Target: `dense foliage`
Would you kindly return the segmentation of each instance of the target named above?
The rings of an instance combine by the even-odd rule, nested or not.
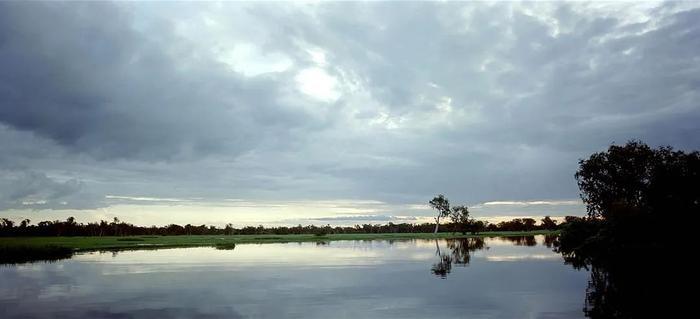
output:
[[[661,147],[655,150],[638,141],[632,141],[623,146],[612,145],[607,151],[593,154],[589,159],[580,161],[580,168],[575,176],[581,191],[581,196],[588,208],[589,217],[609,220],[627,216],[621,213],[632,213],[657,217],[669,212],[680,218],[689,218],[691,213],[700,211],[700,155],[697,151],[689,153],[674,150],[670,147]]]
[[[673,233],[683,230],[666,226],[671,217],[690,225],[694,213],[700,212],[700,153],[677,151],[669,147],[652,148],[638,141],[632,141],[622,146],[613,145],[605,152],[595,153],[588,159],[580,161],[580,167],[575,176],[581,191],[581,196],[587,206],[588,214],[587,218],[572,218],[563,225],[557,248],[567,261],[577,267],[591,268],[591,277],[587,291],[585,314],[592,318],[621,318],[666,317],[673,308],[674,298],[668,292],[675,290],[670,275],[680,273],[671,260],[656,258],[653,254],[675,251],[676,237]]]
[[[663,227],[663,223],[671,216],[678,220],[691,221],[694,213],[700,212],[700,153],[676,151],[669,147],[652,148],[638,141],[632,141],[623,146],[612,145],[606,152],[595,153],[588,159],[580,161],[579,169],[575,176],[581,191],[581,197],[588,208],[588,217],[567,224],[560,239],[561,251],[568,254],[571,258],[588,259],[602,260],[629,253],[668,246],[673,233],[677,228]]]

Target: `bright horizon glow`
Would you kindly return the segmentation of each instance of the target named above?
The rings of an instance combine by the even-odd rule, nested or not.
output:
[[[312,200],[292,201],[254,201],[239,199],[229,199],[221,201],[205,201],[183,198],[161,198],[108,195],[115,202],[108,207],[91,210],[50,209],[38,210],[8,210],[9,218],[17,221],[28,218],[35,224],[45,220],[63,220],[70,216],[83,223],[105,220],[109,221],[116,217],[123,221],[142,226],[175,224],[212,225],[222,227],[229,223],[237,227],[262,225],[267,226],[321,225],[348,226],[363,224],[411,223],[416,224],[434,222],[435,212],[426,205],[420,204],[395,205],[373,200],[330,200],[316,201]],[[471,217],[494,223],[520,218],[533,218],[538,221],[545,216],[550,216],[556,220],[562,220],[565,215],[581,216],[586,212],[582,203],[574,201],[562,201],[561,205],[548,203],[545,210],[534,208],[525,209],[521,207],[513,209],[511,202],[500,204],[493,202],[478,204],[470,207]]]

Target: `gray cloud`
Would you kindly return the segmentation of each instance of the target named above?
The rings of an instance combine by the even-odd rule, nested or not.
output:
[[[210,203],[233,197],[255,200],[378,200],[390,205],[422,203],[438,192],[466,204],[498,200],[577,199],[574,175],[578,160],[613,143],[637,137],[653,145],[669,144],[684,149],[700,149],[699,66],[700,9],[693,2],[628,4],[602,3],[336,3],[306,4],[227,3],[222,5],[182,3],[37,3],[1,2],[0,9],[0,113],[0,192],[6,207],[20,207],[23,198],[44,198],[43,208],[61,208],[61,202],[76,203],[73,208],[93,208],[111,204],[104,195],[138,198],[200,198]],[[535,208],[510,208],[499,213],[517,215]]]
[[[173,31],[172,21],[160,23],[151,30],[158,36],[150,37],[135,30],[133,18],[126,11],[112,4],[99,3],[81,4],[7,3],[0,28],[3,49],[0,54],[4,71],[1,76],[0,117],[4,123],[20,130],[35,132],[77,152],[84,152],[101,159],[122,158],[153,161],[180,160],[217,153],[235,156],[250,149],[267,134],[279,134],[278,128],[287,130],[299,125],[308,125],[313,120],[291,110],[293,106],[276,104],[280,84],[272,78],[245,79],[238,74],[225,71],[216,61],[197,59],[197,49],[185,44]]]
[[[0,208],[40,209],[47,208],[84,209],[88,209],[100,207],[104,205],[100,196],[92,194],[85,190],[84,183],[75,179],[68,179],[64,181],[58,181],[48,177],[42,173],[30,171],[24,171],[19,173],[7,172],[2,172],[6,178],[0,180],[0,189],[6,190],[0,197]]]
[[[353,215],[349,216],[345,216],[323,217],[313,218],[308,220],[314,221],[329,222],[359,222],[363,221],[384,222],[413,222],[417,220],[417,218],[412,216],[401,216],[379,215]]]

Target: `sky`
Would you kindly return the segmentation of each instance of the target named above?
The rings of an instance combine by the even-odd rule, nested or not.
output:
[[[453,204],[468,204],[473,217],[494,221],[521,216],[585,215],[574,176],[580,160],[613,144],[637,138],[653,146],[669,145],[682,150],[700,149],[700,2],[305,2],[289,3],[117,2],[0,2],[0,217],[56,220],[74,216],[78,222],[119,219],[141,225],[187,224],[238,225],[351,224],[429,221],[434,213],[425,205],[435,194],[445,194]]]

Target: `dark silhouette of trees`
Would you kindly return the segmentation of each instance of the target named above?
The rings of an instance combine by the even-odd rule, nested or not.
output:
[[[482,232],[487,230],[488,222],[483,221],[479,220],[471,219],[470,218],[467,230],[473,234]]]
[[[11,230],[13,228],[14,224],[14,222],[13,221],[6,218],[0,218],[0,228],[5,229]]]
[[[691,213],[700,211],[700,191],[700,155],[697,151],[689,153],[674,150],[669,146],[653,149],[638,141],[631,141],[623,146],[611,145],[607,151],[593,154],[589,159],[579,161],[580,166],[575,176],[581,191],[581,197],[586,204],[589,217],[613,220],[627,214],[636,214],[635,219],[646,215],[655,216],[669,212],[680,218],[690,217]],[[623,211],[619,207],[623,207],[628,211]]]
[[[638,141],[632,141],[623,146],[611,145],[607,151],[593,154],[589,159],[581,160],[579,169],[575,175],[581,191],[581,197],[587,206],[588,214],[587,218],[572,218],[565,223],[560,241],[560,250],[573,256],[578,255],[585,259],[603,259],[626,252],[669,246],[673,228],[660,226],[671,216],[681,220],[691,220],[694,213],[700,212],[700,153],[675,151],[670,147],[662,147],[654,149]]]
[[[541,228],[544,229],[549,230],[553,230],[557,229],[557,223],[554,219],[553,221],[550,216],[545,216],[541,221]]]
[[[525,231],[526,229],[526,225],[524,219],[519,218],[515,218],[515,219],[508,221],[504,221],[500,222],[491,229],[495,230],[508,231]]]
[[[575,176],[581,191],[581,197],[587,206],[588,216],[584,218],[567,217],[560,236],[555,244],[556,250],[562,253],[566,261],[577,268],[585,267],[592,269],[586,296],[585,314],[592,318],[628,318],[667,317],[676,307],[678,300],[669,293],[678,289],[674,285],[686,278],[673,278],[673,274],[680,274],[672,261],[650,255],[674,251],[677,228],[665,227],[671,217],[688,224],[700,210],[700,153],[677,151],[669,147],[652,148],[638,141],[631,141],[622,146],[612,145],[604,152],[596,153],[581,161]]]
[[[130,236],[153,235],[265,235],[312,234],[346,234],[369,233],[428,233],[433,232],[437,224],[433,223],[414,224],[406,223],[395,224],[389,223],[384,225],[374,224],[368,224],[349,226],[322,226],[306,225],[272,227],[256,226],[248,226],[241,228],[236,228],[230,223],[221,229],[215,226],[201,225],[197,226],[189,224],[184,226],[173,224],[162,226],[138,226],[122,221],[118,218],[114,218],[111,222],[104,221],[87,223],[77,223],[74,218],[70,218],[65,221],[42,221],[33,225],[26,219],[20,222],[18,227],[14,221],[4,218],[0,218],[0,237],[19,236]],[[486,231],[522,231],[540,229],[548,229],[541,225],[529,226],[521,218],[495,224],[469,218],[465,206],[463,212],[460,206],[455,206],[457,212],[461,211],[456,219],[442,227],[440,232],[455,232],[453,231],[476,233]],[[450,214],[449,217],[453,218],[457,215]]]
[[[469,216],[469,212],[467,207],[463,205],[459,205],[461,206],[456,206],[451,209],[450,215],[449,215],[452,221],[455,231],[462,232],[460,233],[465,234],[470,230],[470,226],[471,220]]]
[[[444,197],[444,195],[440,194],[433,198],[429,203],[432,208],[437,210],[438,214],[435,219],[436,221],[434,233],[438,233],[439,229],[440,218],[450,217],[452,224],[451,229],[456,232],[461,232],[463,235],[470,231],[473,233],[485,230],[486,228],[486,222],[478,222],[468,216],[470,215],[467,205],[460,205],[451,207],[448,199]]]
[[[536,221],[532,218],[524,218],[522,219],[523,223],[525,232],[526,231],[530,231],[535,230]]]

